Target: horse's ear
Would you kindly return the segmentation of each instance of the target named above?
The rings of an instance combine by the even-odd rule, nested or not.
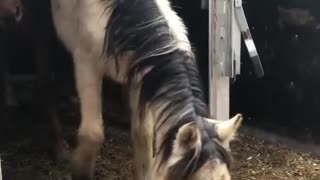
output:
[[[238,114],[232,118],[228,120],[221,120],[221,121],[210,119],[205,119],[215,130],[216,131],[219,138],[222,142],[223,144],[228,146],[230,142],[233,138],[235,134],[241,125],[243,118],[241,114]]]
[[[175,149],[176,153],[183,153],[187,151],[200,145],[201,145],[201,139],[200,132],[198,128],[195,123],[190,123],[183,125],[178,131],[176,137],[175,145]]]

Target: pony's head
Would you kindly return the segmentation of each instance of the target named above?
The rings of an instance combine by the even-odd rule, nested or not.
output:
[[[3,26],[7,26],[12,23],[18,22],[21,20],[22,16],[22,4],[21,0],[0,0],[0,25]]]
[[[221,121],[205,118],[201,118],[200,122],[195,121],[186,123],[175,130],[175,131],[165,144],[171,139],[171,145],[167,148],[163,148],[163,154],[159,176],[155,177],[156,179],[173,180],[231,180],[229,169],[232,161],[232,158],[229,146],[230,143],[241,124],[243,119],[241,114],[238,114],[230,119],[225,121]]]

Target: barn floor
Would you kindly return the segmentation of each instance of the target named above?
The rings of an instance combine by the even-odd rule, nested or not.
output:
[[[66,180],[70,179],[68,162],[55,163],[48,155],[44,149],[43,145],[48,144],[45,134],[46,130],[42,124],[36,125],[30,122],[32,115],[28,114],[26,108],[17,109],[18,112],[13,111],[13,118],[7,124],[1,121],[0,132],[0,151],[3,176],[3,180]],[[239,134],[231,145],[235,161],[232,171],[234,180],[320,180],[320,157],[313,157],[309,155],[301,153],[296,153],[278,145],[274,145],[260,140]],[[96,180],[130,180],[132,171],[132,150],[130,144],[130,138],[128,134],[128,128],[109,124],[106,130],[106,140],[101,153],[98,158],[96,170]],[[73,144],[76,132],[74,123],[77,118],[77,113],[75,113],[74,106],[63,103],[61,107],[65,136],[69,143]],[[115,119],[123,122],[123,112],[119,111],[120,107],[116,107],[120,99],[114,99],[111,107],[108,103],[104,109],[113,109],[107,119]],[[111,92],[112,96],[108,95],[105,97],[114,97],[114,92]],[[109,98],[106,102],[112,102]]]
[[[239,134],[235,141],[231,144],[234,153],[235,163],[233,167],[233,179],[238,180],[320,180],[320,158],[312,157],[308,155],[292,152],[277,145],[268,144],[263,141],[248,137]],[[65,180],[70,179],[68,172],[68,163],[55,163],[29,138],[24,138],[7,144],[1,147],[2,165],[4,180]],[[129,180],[131,176],[132,166],[131,160],[132,154],[128,134],[124,129],[115,127],[109,127],[106,132],[108,138],[104,146],[101,154],[98,158],[96,177],[97,180]],[[75,135],[70,133],[69,136]]]

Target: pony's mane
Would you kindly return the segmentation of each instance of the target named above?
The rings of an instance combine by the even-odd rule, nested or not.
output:
[[[196,120],[199,116],[206,117],[208,112],[204,99],[198,70],[195,64],[195,58],[193,52],[184,50],[178,48],[178,41],[173,38],[166,20],[161,13],[158,8],[155,0],[114,0],[107,8],[111,10],[111,16],[107,25],[104,46],[104,53],[109,56],[118,61],[120,56],[130,51],[134,53],[129,63],[129,71],[127,75],[129,84],[132,82],[135,75],[145,72],[148,68],[152,69],[141,78],[140,109],[144,109],[146,104],[160,111],[159,118],[155,125],[155,131],[157,131],[162,127],[169,124],[170,128],[167,131],[165,139],[162,143],[159,150],[163,157],[160,164],[161,166],[170,156],[175,135],[179,128],[185,124]],[[172,169],[172,174],[180,174],[175,178],[182,177],[186,177],[203,165],[209,157],[215,156],[229,163],[229,155],[223,147],[209,139],[207,131],[203,131],[203,145],[199,152],[191,151],[179,162]],[[187,172],[183,167],[189,162],[191,168],[187,167]],[[196,160],[189,157],[197,157]]]

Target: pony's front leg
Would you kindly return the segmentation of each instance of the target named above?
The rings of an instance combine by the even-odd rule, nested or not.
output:
[[[151,138],[147,130],[140,127],[141,128],[135,128],[133,124],[132,126],[133,128],[131,129],[132,133],[132,139],[134,154],[134,179],[137,180],[150,180],[151,176],[151,169],[150,165],[151,165],[152,152],[150,148],[150,146],[152,143]]]
[[[96,157],[104,140],[103,124],[102,115],[102,101],[101,103],[102,95],[102,75],[99,71],[97,66],[94,61],[95,59],[87,57],[82,53],[74,55],[75,75],[78,95],[80,99],[81,122],[78,133],[78,145],[74,153],[72,161],[72,180],[90,180],[93,178],[95,166]]]
[[[152,119],[148,116],[147,111],[140,112],[139,103],[140,92],[139,88],[132,88],[132,87],[128,90],[130,91],[129,96],[129,100],[131,116],[131,135],[134,154],[134,180],[150,180],[151,176],[151,172],[152,150],[152,146],[153,132],[152,134],[153,127],[151,123]]]

